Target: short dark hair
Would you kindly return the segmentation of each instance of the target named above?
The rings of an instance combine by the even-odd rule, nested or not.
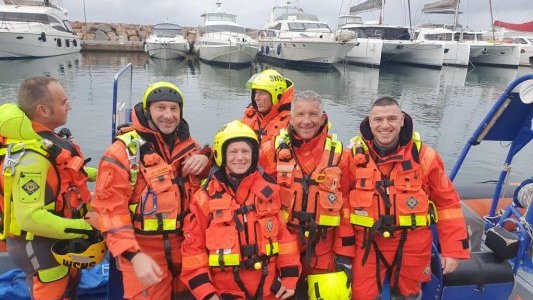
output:
[[[389,106],[394,105],[399,107],[400,108],[401,108],[397,100],[391,97],[387,96],[380,98],[373,102],[371,106],[371,109],[377,106]]]
[[[45,102],[49,102],[51,95],[49,90],[48,85],[53,82],[57,82],[59,81],[55,78],[47,76],[37,76],[33,77],[30,77],[23,80],[20,86],[18,96],[18,105],[23,112],[31,119],[33,119],[35,114],[35,109],[38,104]]]

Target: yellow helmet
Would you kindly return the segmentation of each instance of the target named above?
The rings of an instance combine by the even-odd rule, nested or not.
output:
[[[271,96],[272,104],[274,105],[278,103],[281,99],[282,95],[287,88],[287,83],[285,78],[281,74],[276,71],[271,69],[267,69],[259,73],[254,74],[248,81],[246,85],[247,88],[252,90],[252,104],[254,101],[254,90],[258,90],[256,89],[267,91]]]
[[[177,102],[182,109],[183,107],[183,95],[179,88],[173,84],[168,82],[161,81],[149,85],[144,94],[142,102],[143,110],[146,110],[149,104],[160,101],[166,101]]]
[[[94,266],[103,260],[107,248],[104,240],[100,237],[97,241],[93,242],[86,239],[76,238],[78,239],[64,240],[59,240],[52,245],[52,253],[55,259],[61,264],[71,268],[80,269],[86,269]]]
[[[342,300],[351,299],[351,286],[347,288],[347,281],[348,279],[344,271],[339,271],[339,272],[320,274],[307,275],[308,289],[308,295],[309,299],[324,300]]]
[[[235,120],[226,124],[218,130],[214,137],[213,145],[214,155],[215,162],[217,166],[221,166],[225,164],[225,150],[229,141],[237,139],[246,139],[251,141],[253,146],[252,153],[253,158],[252,166],[256,164],[258,155],[259,147],[258,139],[256,134],[250,127],[239,120]]]

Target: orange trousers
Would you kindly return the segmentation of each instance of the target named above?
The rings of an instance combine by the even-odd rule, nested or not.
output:
[[[421,283],[431,280],[431,252],[432,234],[430,228],[420,228],[408,232],[407,239],[404,246],[399,278],[398,283],[399,291],[402,296],[410,296],[417,295],[420,291]],[[362,247],[363,237],[363,230],[357,227],[356,234],[356,254],[353,265],[353,269],[352,300],[373,300],[378,298],[379,294],[376,276],[376,255],[373,247],[371,248],[366,263],[362,266],[362,261],[365,251]],[[384,238],[380,236],[375,237],[379,249],[389,264],[394,260],[401,232],[395,232],[394,236],[389,238]],[[380,261],[380,279],[382,284],[385,278],[386,270],[384,264]],[[393,269],[393,276],[389,281],[391,285],[395,283],[395,269]]]

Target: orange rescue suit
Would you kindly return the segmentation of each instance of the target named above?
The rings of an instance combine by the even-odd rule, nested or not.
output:
[[[419,283],[429,281],[431,275],[430,262],[432,235],[429,225],[436,223],[443,256],[458,258],[469,258],[468,238],[458,196],[452,184],[446,176],[442,160],[435,150],[412,140],[401,143],[395,152],[385,157],[379,157],[374,150],[372,141],[355,138],[350,161],[350,173],[352,184],[349,199],[350,221],[356,228],[356,258],[354,262],[354,281],[352,286],[354,299],[375,299],[379,294],[385,274],[389,277],[392,287],[405,296],[416,295],[420,290]]]
[[[245,109],[244,115],[242,118],[242,122],[248,125],[255,131],[258,136],[259,141],[261,145],[273,139],[277,135],[278,135],[281,129],[285,128],[289,125],[291,104],[294,94],[295,89],[292,83],[284,92],[279,102],[271,107],[271,110],[265,115],[261,115],[256,109],[253,104],[255,99],[252,99],[252,103]]]
[[[192,176],[183,176],[181,172],[182,162],[192,154],[201,153],[199,145],[190,137],[187,123],[182,119],[175,135],[173,144],[170,148],[160,133],[149,128],[147,120],[142,111],[142,106],[137,104],[133,116],[133,131],[129,131],[120,136],[104,154],[100,162],[95,194],[92,205],[100,216],[100,230],[106,234],[106,242],[112,254],[117,258],[123,277],[125,298],[133,298],[147,288],[150,299],[154,299],[169,292],[169,281],[178,276],[181,265],[182,220],[188,211],[190,195],[199,187],[199,178]],[[164,272],[163,281],[156,285],[146,288],[136,277],[131,262],[121,255],[125,252],[134,252],[142,251],[158,262]],[[176,292],[186,288],[178,282]]]
[[[343,149],[342,143],[333,136],[328,134],[326,125],[324,125],[317,136],[306,142],[299,140],[290,129],[288,133],[284,131],[271,143],[267,144],[262,150],[260,163],[268,173],[276,177],[281,188],[280,192],[282,211],[291,233],[298,234],[306,273],[319,273],[335,271],[334,254],[353,257],[354,253],[354,245],[353,230],[349,223],[347,214],[343,213],[343,203],[347,193],[348,177],[342,174],[348,174],[348,155]]]
[[[298,244],[295,237],[290,234],[285,225],[280,213],[279,187],[258,170],[243,178],[235,192],[229,186],[227,176],[223,169],[217,169],[209,180],[205,189],[199,190],[195,195],[191,204],[191,214],[187,217],[184,228],[185,240],[182,245],[183,263],[181,278],[197,299],[204,299],[209,295],[215,293],[221,297],[238,297],[230,299],[275,299],[276,290],[282,285],[289,289],[294,289],[301,271]]]

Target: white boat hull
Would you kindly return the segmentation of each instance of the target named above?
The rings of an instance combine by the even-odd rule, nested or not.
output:
[[[383,46],[381,60],[382,63],[388,61],[417,65],[436,68],[441,68],[444,60],[444,48],[442,44],[420,42],[416,42],[400,40],[385,40]]]
[[[238,44],[195,44],[199,58],[205,61],[217,63],[232,64],[248,64],[252,62],[255,58],[258,51],[258,47],[253,45],[240,43]]]
[[[470,47],[468,44],[459,42],[443,42],[444,52],[443,65],[454,66],[463,66],[465,67],[469,65],[470,59]]]
[[[375,66],[379,66],[381,62],[381,56],[383,45],[383,41],[379,39],[372,39],[358,38],[356,44],[347,54],[345,58],[347,62],[355,64]]]
[[[520,48],[520,58],[519,65],[522,66],[532,66],[533,64],[533,44],[529,45],[521,45]]]
[[[503,66],[510,67],[518,67],[520,60],[520,45],[515,45],[493,44],[488,43],[484,44],[470,44],[470,61],[475,64],[482,64]]]
[[[75,35],[58,31],[45,34],[45,39],[42,39],[41,33],[36,33],[5,31],[0,31],[0,59],[30,58],[33,57],[48,57],[79,52],[81,48],[81,43]]]
[[[356,42],[354,41],[343,43],[332,41],[322,41],[314,39],[293,39],[291,40],[260,40],[260,55],[274,61],[277,60],[281,62],[320,64],[334,64],[345,58],[349,51],[355,46]]]
[[[180,42],[148,42],[147,40],[145,47],[145,51],[152,57],[160,59],[171,59],[184,58],[187,54],[189,50],[189,46],[186,41]]]

